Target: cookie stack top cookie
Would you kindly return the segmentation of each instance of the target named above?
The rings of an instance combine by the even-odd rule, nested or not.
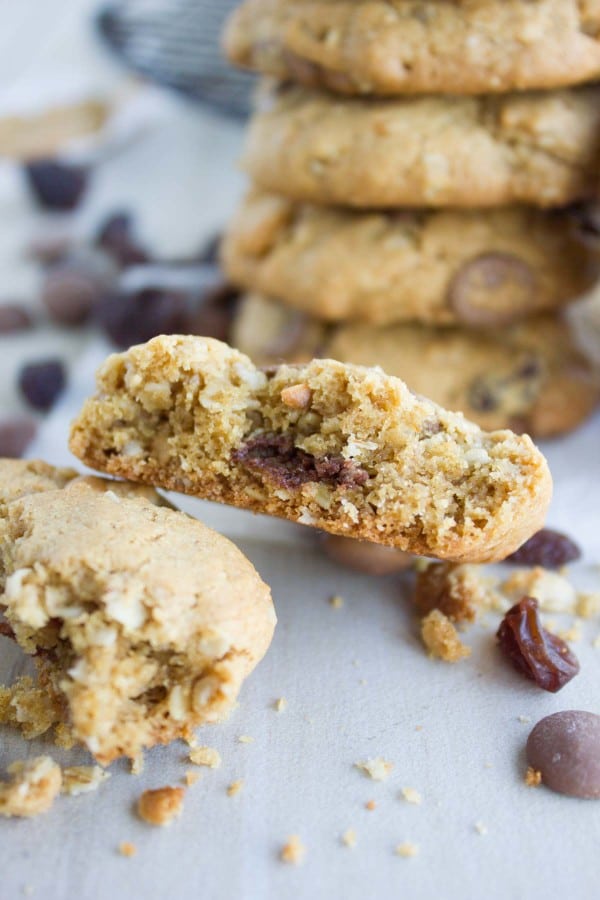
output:
[[[254,184],[226,234],[222,255],[226,270],[236,285],[260,295],[245,304],[233,333],[243,348],[265,358],[277,357],[254,336],[280,330],[292,314],[279,312],[269,297],[313,320],[302,324],[310,335],[334,323],[316,350],[361,346],[361,363],[377,364],[367,349],[381,344],[377,330],[392,324],[400,347],[414,341],[436,358],[445,346],[450,382],[460,380],[460,361],[451,347],[478,345],[472,329],[497,329],[494,339],[514,343],[505,329],[541,313],[553,320],[541,332],[557,331],[574,359],[586,401],[579,419],[596,403],[597,392],[558,312],[592,285],[598,268],[580,226],[578,207],[594,194],[600,148],[600,52],[600,0],[458,0],[385,0],[246,0],[231,16],[223,40],[230,61],[263,74],[241,161]],[[550,366],[537,354],[534,367],[546,373],[524,392],[539,400],[548,389]],[[430,381],[430,395],[453,406],[441,365]],[[456,392],[454,405],[478,420],[484,411],[464,403],[465,389]],[[390,353],[390,371],[412,383],[411,370]],[[517,417],[501,406],[500,422],[534,421],[530,415]],[[551,433],[571,427],[573,420],[557,415]],[[338,338],[336,327],[360,332],[351,343]],[[359,361],[351,349],[345,360]]]

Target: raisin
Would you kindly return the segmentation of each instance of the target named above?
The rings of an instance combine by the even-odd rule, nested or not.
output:
[[[52,359],[24,365],[19,375],[19,385],[22,393],[31,406],[37,410],[46,411],[50,409],[64,388],[66,383],[65,367],[59,359]]]
[[[520,673],[534,681],[540,688],[555,693],[567,684],[579,671],[579,662],[564,640],[557,636],[551,634],[543,628],[539,615],[537,599],[525,596],[505,614],[497,633],[497,640],[502,651]]]
[[[138,242],[134,235],[133,222],[132,216],[127,212],[118,212],[113,214],[103,223],[96,237],[96,245],[114,259],[117,264],[124,268],[134,265],[146,263],[150,260],[149,254]]]
[[[88,167],[63,163],[53,160],[38,160],[25,165],[25,171],[27,179],[37,201],[43,208],[59,210],[72,210],[77,207],[87,186],[89,175]]]
[[[579,559],[581,555],[579,547],[567,536],[551,529],[542,529],[535,534],[516,551],[506,558],[507,562],[523,565],[542,566],[549,569],[557,569],[569,562]]]

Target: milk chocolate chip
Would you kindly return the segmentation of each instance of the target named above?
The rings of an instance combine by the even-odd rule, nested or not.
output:
[[[600,716],[590,712],[578,710],[568,710],[549,715],[536,724],[529,736],[527,743],[527,760],[532,767],[542,773],[542,782],[556,792],[585,799],[600,799]]]
[[[448,291],[448,302],[460,321],[472,326],[490,326],[505,325],[524,317],[535,307],[536,295],[536,283],[535,274],[527,263],[512,254],[492,253],[477,257],[462,266],[451,281]]]

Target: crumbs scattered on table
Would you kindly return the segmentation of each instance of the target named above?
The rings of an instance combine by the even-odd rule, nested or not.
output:
[[[189,756],[189,760],[196,765],[201,766],[205,766],[211,768],[217,768],[221,766],[222,761],[220,753],[216,749],[206,746],[202,746],[190,751]]]
[[[28,760],[17,760],[7,767],[9,781],[0,781],[0,815],[7,817],[34,817],[49,810],[61,789],[62,777],[60,766],[48,756],[41,756]]]
[[[408,858],[414,857],[418,855],[420,849],[418,845],[411,842],[404,842],[397,845],[395,849],[395,854],[401,857]]]
[[[243,779],[238,779],[230,784],[227,788],[227,792],[228,796],[235,796],[243,790],[244,784]]]
[[[251,736],[247,735],[240,735],[237,740],[238,740],[238,743],[246,744],[253,743],[255,739]]]
[[[584,619],[590,619],[600,614],[600,592],[583,592],[577,594],[577,598],[576,615]]]
[[[539,786],[542,782],[542,772],[536,769],[531,766],[528,766],[525,775],[524,779],[525,783],[528,787],[535,787]]]
[[[344,600],[341,596],[336,594],[331,596],[329,600],[330,605],[335,609],[341,609],[344,605]]]
[[[277,712],[282,713],[287,707],[287,700],[285,697],[281,697],[276,700],[274,704],[274,708]]]
[[[184,788],[178,787],[166,786],[161,788],[143,791],[138,801],[137,808],[139,816],[150,825],[164,826],[168,825],[182,813],[183,805]]]
[[[385,760],[381,757],[375,757],[377,758],[355,763],[355,767],[373,780],[378,781],[382,781],[388,778],[394,767],[394,763]]]
[[[401,795],[404,800],[409,803],[415,805],[420,805],[422,802],[422,797],[420,793],[415,789],[411,787],[405,787],[401,789]]]
[[[134,775],[139,775],[143,772],[144,768],[144,756],[142,751],[131,760],[130,765],[130,773]]]
[[[479,821],[474,824],[474,829],[479,835],[484,836],[488,834],[488,827],[483,822]]]
[[[89,766],[72,766],[63,768],[62,793],[74,796],[94,791],[100,786],[100,784],[110,778],[110,773],[106,771],[97,765]]]
[[[356,848],[357,842],[357,836],[355,830],[351,828],[349,828],[342,834],[341,839],[341,843],[345,846],[352,849]]]
[[[130,858],[136,855],[137,851],[136,845],[131,842],[127,841],[122,841],[118,847],[119,853],[124,856]]]
[[[188,786],[192,786],[196,784],[201,778],[201,773],[191,770],[186,770],[184,777],[185,784]]]
[[[421,622],[421,637],[430,655],[449,663],[455,663],[470,655],[472,649],[462,643],[452,622],[439,609],[433,609]]]
[[[519,715],[518,717],[518,721],[523,724],[527,724],[531,721],[529,717],[523,715]]]
[[[365,803],[365,808],[370,811],[374,811],[376,809],[377,805],[375,800],[371,799]]]
[[[281,861],[288,864],[298,865],[302,863],[306,854],[306,849],[298,835],[291,835],[281,849],[279,857]]]

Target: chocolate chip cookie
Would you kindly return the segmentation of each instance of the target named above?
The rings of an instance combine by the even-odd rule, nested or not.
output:
[[[242,164],[259,187],[297,200],[360,207],[434,206],[483,207],[524,203],[542,207],[559,206],[594,195],[597,182],[597,161],[600,156],[600,85],[595,85],[549,92],[463,97],[428,96],[379,99],[342,98],[296,86],[266,84],[258,101],[259,107],[249,127]]]
[[[103,765],[124,754],[134,759],[143,748],[191,735],[194,726],[222,718],[233,706],[243,680],[267,651],[276,621],[269,590],[236,546],[187,515],[148,501],[131,485],[120,488],[106,479],[71,478],[64,487],[30,492],[26,472],[21,496],[7,503],[0,512],[0,604],[15,640],[36,661],[41,685],[55,705],[57,718]],[[18,470],[2,461],[0,483],[10,475],[19,482]]]
[[[538,316],[517,325],[497,330],[476,331],[459,327],[437,328],[414,324],[377,327],[360,323],[330,326],[253,294],[241,303],[231,336],[232,342],[258,362],[269,364],[285,359],[294,362],[305,361],[316,355],[367,366],[380,366],[390,374],[403,379],[411,389],[450,409],[462,412],[485,429],[510,428],[542,438],[563,434],[580,424],[600,403],[600,384],[590,364],[576,346],[567,323],[553,315]]]
[[[231,280],[246,289],[272,295],[296,309],[332,321],[355,320],[376,324],[404,321],[496,327],[563,305],[581,294],[593,284],[598,273],[598,258],[578,233],[575,218],[564,212],[552,212],[520,207],[473,211],[469,210],[362,212],[295,203],[281,196],[254,191],[248,195],[228,229],[222,247],[223,264]]]
[[[381,368],[365,368],[327,360],[314,360],[304,365],[282,365],[263,372],[246,356],[218,341],[191,336],[162,336],[108,358],[97,374],[98,395],[87,401],[71,430],[70,448],[90,466],[109,473],[300,522],[331,532],[391,545],[410,552],[456,560],[501,560],[541,526],[552,491],[547,463],[528,437],[507,431],[485,433],[469,421],[411,393],[401,380],[385,374]]]
[[[453,3],[442,0],[247,0],[232,14],[224,36],[225,49],[232,63],[271,75],[344,94],[373,94],[428,93],[477,94],[564,86],[600,78],[600,3],[596,0],[462,0]]]

